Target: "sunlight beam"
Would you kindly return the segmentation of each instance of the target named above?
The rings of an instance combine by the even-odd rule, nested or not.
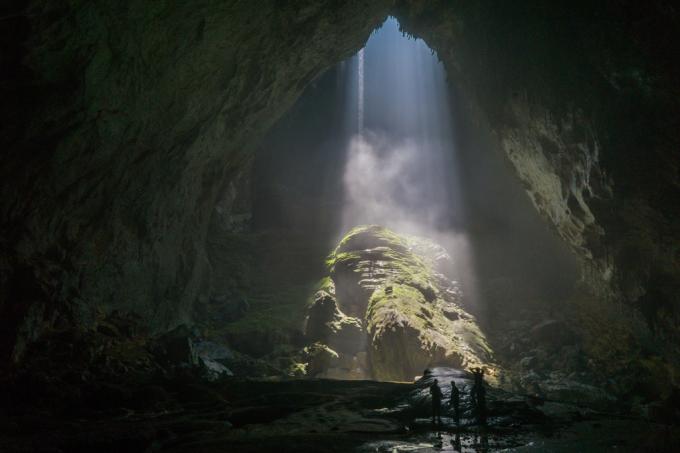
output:
[[[449,95],[444,66],[422,40],[410,38],[400,31],[397,19],[390,18],[370,38],[365,48],[356,55],[353,87],[347,96],[355,96],[357,109],[349,111],[351,122],[357,125],[357,133],[348,140],[345,170],[343,179],[345,195],[342,219],[342,233],[359,224],[378,224],[402,233],[428,237],[447,247],[456,264],[455,275],[464,282],[468,299],[474,298],[475,289],[471,250],[464,227],[465,219]]]

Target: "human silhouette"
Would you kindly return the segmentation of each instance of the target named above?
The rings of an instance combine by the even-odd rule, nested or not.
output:
[[[452,407],[454,414],[454,418],[456,425],[460,425],[459,404],[460,406],[460,393],[455,383],[455,381],[451,381],[451,385],[450,406]]]
[[[483,376],[485,371],[481,368],[476,368],[472,370],[474,378],[474,382],[471,394],[471,399],[472,407],[477,417],[478,423],[483,425],[486,424],[486,391]]]
[[[479,387],[477,396],[478,412],[478,422],[482,425],[486,425],[487,420],[486,399],[486,389],[483,383]]]
[[[434,380],[430,387],[430,392],[432,400],[432,423],[435,424],[435,418],[437,419],[437,423],[441,425],[441,401],[443,396],[441,391],[438,385],[438,380],[434,378]]]

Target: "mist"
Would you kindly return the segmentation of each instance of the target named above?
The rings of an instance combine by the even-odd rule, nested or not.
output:
[[[368,133],[352,137],[349,146],[346,166],[343,179],[346,193],[343,224],[343,230],[358,224],[378,224],[407,233],[415,234],[434,229],[438,226],[446,226],[448,215],[446,208],[447,194],[441,180],[427,178],[433,172],[434,156],[430,155],[432,149],[437,149],[438,145],[427,143],[419,143],[412,139],[395,140],[384,133]]]
[[[389,18],[381,28],[375,31],[361,52],[332,68],[312,84],[291,111],[274,128],[260,149],[254,166],[255,230],[283,229],[323,244],[329,252],[352,227],[364,224],[379,224],[400,233],[426,237],[446,248],[452,258],[451,277],[461,283],[468,304],[484,310],[496,281],[513,282],[516,300],[547,298],[559,300],[577,278],[574,257],[533,207],[504,155],[493,148],[489,132],[474,124],[454,84],[449,83],[443,66],[426,44],[401,33],[397,21]],[[507,301],[510,297],[501,290],[500,300]]]

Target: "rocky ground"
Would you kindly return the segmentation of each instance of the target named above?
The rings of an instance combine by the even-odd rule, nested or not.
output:
[[[432,373],[411,384],[364,381],[338,381],[318,379],[301,379],[272,381],[225,378],[210,382],[187,373],[158,378],[166,394],[152,394],[146,389],[147,397],[136,401],[117,399],[102,400],[103,395],[90,395],[104,403],[97,409],[82,410],[74,407],[46,407],[24,410],[4,407],[0,432],[0,447],[7,452],[71,452],[90,451],[167,452],[268,451],[339,451],[389,452],[422,451],[671,451],[680,434],[677,428],[583,406],[524,397],[493,388],[488,391],[489,424],[485,427],[477,426],[469,407],[470,377],[463,371],[436,367]],[[463,414],[460,426],[456,426],[446,413],[441,426],[433,426],[429,418],[430,406],[428,387],[434,377],[446,385],[453,380],[461,390]],[[450,387],[441,385],[446,397]]]
[[[680,415],[677,407],[680,400],[677,389],[667,384],[672,373],[671,369],[662,365],[658,357],[658,345],[650,340],[645,344],[641,334],[631,334],[635,329],[623,328],[625,315],[618,312],[611,316],[598,315],[597,319],[606,318],[607,322],[595,322],[591,313],[573,301],[566,301],[562,308],[550,310],[538,307],[524,309],[511,315],[501,310],[494,321],[485,326],[502,370],[499,385],[508,391],[554,400],[573,402],[595,408],[629,412],[641,417],[674,422]],[[597,306],[596,302],[588,301],[590,307]]]

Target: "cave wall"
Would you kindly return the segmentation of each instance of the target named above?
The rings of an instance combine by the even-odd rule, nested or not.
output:
[[[602,296],[627,301],[645,312],[652,322],[669,322],[678,308],[680,205],[680,169],[679,138],[675,132],[680,125],[679,66],[675,55],[678,49],[678,11],[668,2],[658,1],[643,5],[631,1],[591,2],[554,2],[526,1],[517,3],[464,2],[398,3],[397,16],[406,31],[422,38],[437,51],[451,77],[477,113],[479,122],[487,125],[499,147],[504,150],[537,210],[554,225],[558,233],[584,260],[584,279]]]
[[[116,2],[72,0],[66,4],[36,0],[10,2],[2,15],[2,95],[7,101],[2,109],[0,212],[2,252],[0,259],[0,341],[2,357],[20,356],[24,344],[47,327],[62,324],[92,325],[105,312],[117,309],[139,312],[158,331],[187,320],[210,271],[203,244],[216,200],[247,161],[252,145],[294,101],[309,81],[330,65],[354,53],[392,10],[406,31],[422,38],[439,54],[448,71],[507,154],[537,208],[592,267],[593,287],[650,309],[653,320],[678,305],[680,277],[677,131],[680,121],[678,104],[677,13],[667,1],[638,5],[633,2],[508,2],[378,1],[227,2],[203,0],[185,4],[136,0]]]
[[[44,327],[61,323],[92,325],[104,311],[133,310],[147,319],[154,330],[161,330],[187,320],[208,271],[204,245],[210,217],[225,179],[237,172],[251,144],[290,106],[308,82],[328,66],[361,47],[371,31],[386,17],[384,2],[295,2],[284,5],[273,1],[242,2],[202,1],[184,3],[134,1],[17,2],[4,18],[3,55],[7,55],[12,71],[3,72],[3,98],[13,101],[3,107],[1,215],[3,248],[0,278],[3,357],[20,355],[24,342],[37,336]]]

